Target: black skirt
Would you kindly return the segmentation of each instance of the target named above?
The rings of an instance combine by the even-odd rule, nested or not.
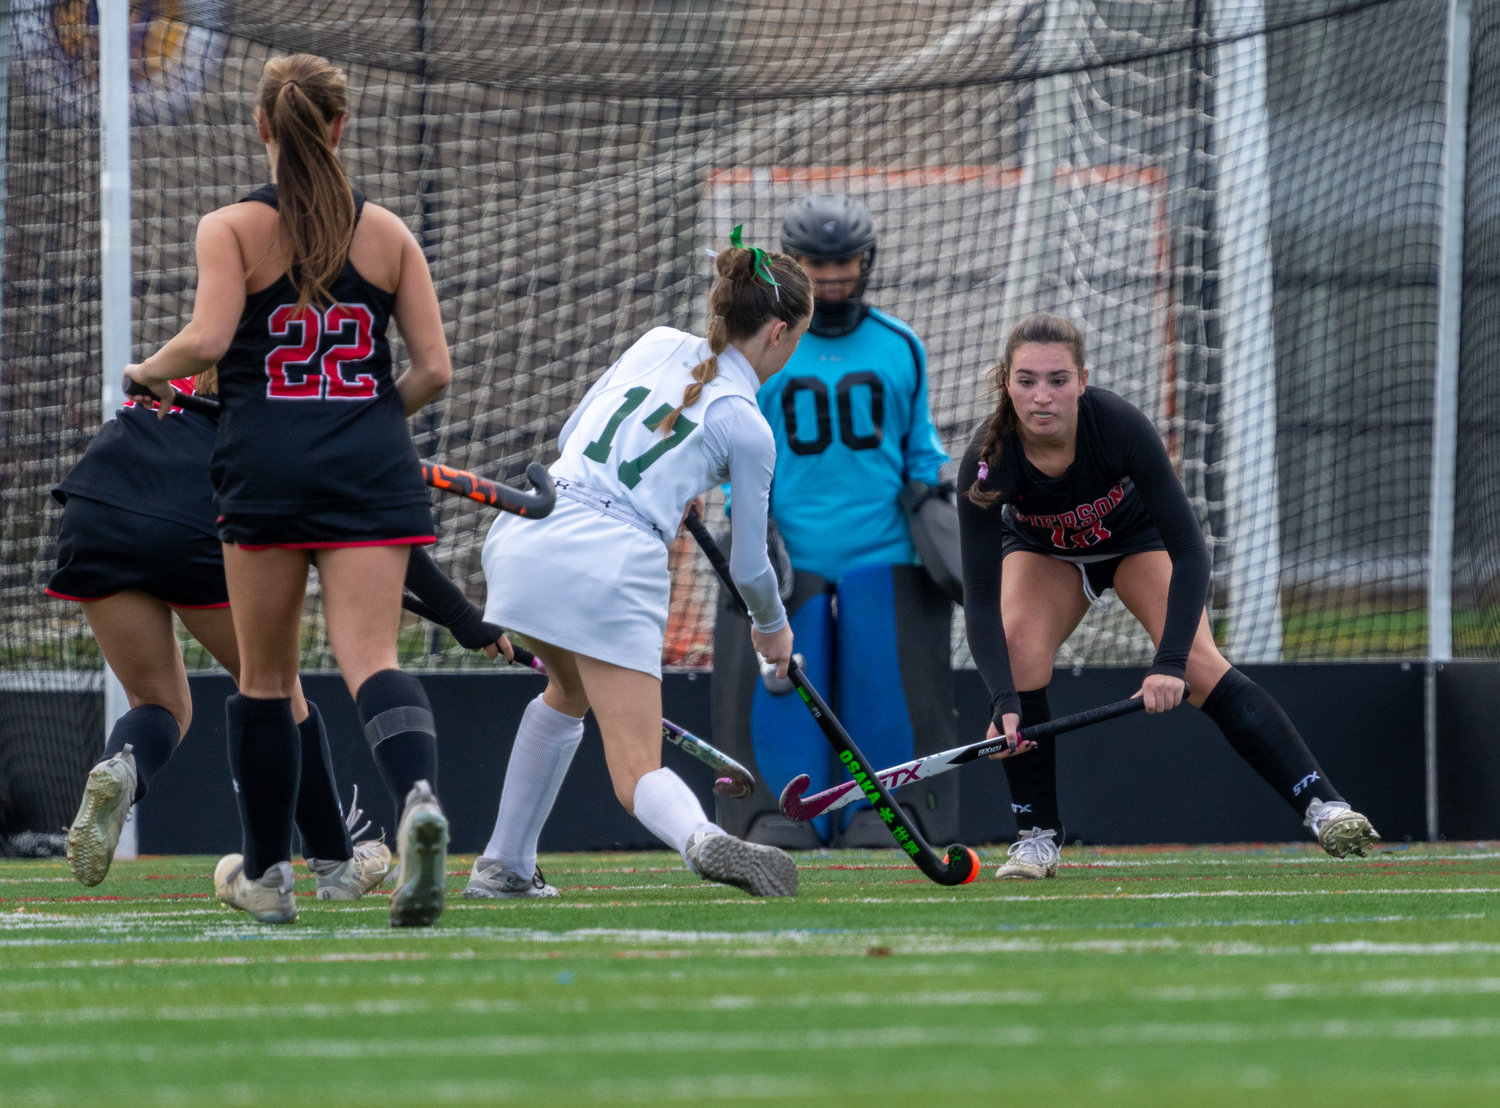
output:
[[[303,549],[322,549],[390,545],[425,545],[437,541],[430,505],[421,503],[374,509],[365,508],[355,511],[320,511],[292,514],[233,513],[219,516],[219,536],[222,541],[249,550],[272,548]]]
[[[46,587],[47,594],[65,600],[94,601],[128,589],[142,591],[174,607],[199,609],[228,607],[229,602],[224,573],[221,544],[203,531],[174,521],[140,513],[74,494],[66,498],[58,544],[58,564]]]

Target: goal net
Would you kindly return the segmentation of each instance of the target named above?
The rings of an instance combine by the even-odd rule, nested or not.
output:
[[[481,0],[134,1],[134,352],[145,357],[190,318],[196,220],[268,178],[252,119],[256,80],[273,53],[315,51],[349,71],[352,119],[340,150],[355,185],[408,222],[431,263],[449,334],[455,382],[411,423],[422,456],[515,482],[528,462],[555,458],[557,432],[592,380],[650,326],[701,327],[711,272],[706,255],[740,222],[753,243],[776,245],[782,210],[809,191],[850,192],[873,210],[880,248],[867,299],[911,324],[928,348],[931,411],[954,458],[992,402],[985,380],[1011,324],[1038,308],[1072,317],[1088,338],[1092,381],[1127,396],[1158,424],[1207,536],[1215,565],[1209,617],[1236,662],[1421,657],[1426,649],[1433,379],[1443,144],[1446,5],[1436,0],[1066,0],[633,1],[612,5]],[[20,690],[58,672],[86,685],[101,663],[76,606],[45,599],[60,511],[49,495],[99,428],[97,37],[92,6],[52,0],[12,0],[5,37],[4,265],[0,572],[5,680]],[[1478,374],[1488,352],[1466,315],[1461,497],[1454,597],[1457,653],[1495,654],[1497,488],[1482,450],[1500,403]],[[678,539],[666,663],[710,666],[715,583],[703,557]],[[1059,665],[1141,665],[1153,652],[1145,633],[1119,609],[1085,619]],[[479,550],[490,518],[473,504],[441,500],[438,562],[480,600]],[[402,664],[430,668],[477,664],[446,637],[410,620],[403,626]],[[330,667],[313,587],[308,601],[305,665]],[[1476,164],[1496,143],[1475,121],[1469,156]],[[1495,237],[1470,234],[1476,261]]]

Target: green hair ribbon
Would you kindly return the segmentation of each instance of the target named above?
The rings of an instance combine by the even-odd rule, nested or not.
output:
[[[734,227],[730,235],[730,244],[735,248],[751,250],[754,258],[753,269],[755,274],[759,276],[772,287],[779,303],[779,283],[774,277],[769,266],[767,252],[760,247],[746,247],[742,241],[742,235],[743,223]]]

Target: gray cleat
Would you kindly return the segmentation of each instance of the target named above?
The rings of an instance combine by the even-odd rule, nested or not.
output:
[[[131,744],[126,744],[121,752],[95,766],[89,773],[84,796],[75,819],[66,836],[66,852],[73,876],[85,886],[98,886],[107,876],[125,822],[134,802],[138,777]]]
[[[1044,830],[1035,827],[1028,831],[1020,831],[1017,839],[1008,850],[1009,860],[997,870],[996,877],[1003,879],[1043,879],[1056,877],[1060,858],[1060,846],[1055,840],[1057,833],[1052,829]]]
[[[530,878],[504,868],[496,859],[481,857],[476,860],[468,882],[462,894],[466,898],[543,898],[560,896],[559,890],[548,883],[538,867]]]
[[[1347,803],[1340,801],[1323,801],[1315,799],[1309,803],[1303,823],[1310,828],[1321,846],[1329,854],[1340,859],[1352,854],[1363,857],[1380,837],[1365,816],[1352,810]]]
[[[246,911],[262,923],[281,924],[294,922],[298,915],[293,892],[293,872],[289,862],[283,861],[270,866],[260,878],[251,881],[245,876],[243,856],[231,853],[222,858],[216,867],[214,880],[217,897],[227,906]]]
[[[392,852],[383,843],[384,832],[379,840],[353,841],[353,857],[342,861],[305,858],[308,870],[316,876],[316,898],[320,900],[356,901],[383,883],[391,871]],[[358,806],[358,786],[354,785],[350,810],[345,821],[352,840],[369,828],[370,822],[356,828],[364,813]]]
[[[786,852],[775,847],[751,843],[721,832],[698,832],[690,836],[684,854],[689,863],[703,878],[739,888],[754,896],[795,896],[798,888],[798,872],[795,862]]]
[[[396,877],[396,889],[390,901],[390,922],[392,927],[420,927],[434,925],[445,907],[446,885],[446,852],[448,841],[448,823],[439,803],[426,780],[419,780],[408,793],[397,834],[399,861]]]

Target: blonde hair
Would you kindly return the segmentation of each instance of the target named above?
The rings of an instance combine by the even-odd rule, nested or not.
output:
[[[778,253],[764,253],[765,264],[778,284],[773,286],[756,274],[756,250],[748,248],[729,247],[717,255],[716,268],[719,277],[708,295],[711,322],[707,333],[711,354],[692,369],[693,382],[685,388],[682,403],[667,416],[658,427],[664,435],[670,434],[681,412],[698,401],[704,387],[718,375],[717,358],[733,340],[752,336],[773,317],[794,326],[808,317],[813,308],[811,282],[802,266],[789,256]]]
[[[1082,370],[1086,363],[1084,337],[1075,325],[1061,317],[1038,313],[1025,319],[1013,329],[1007,341],[1001,362],[992,369],[989,375],[999,398],[997,408],[990,418],[979,460],[991,469],[997,465],[1006,441],[1016,428],[1017,418],[1007,388],[1009,369],[1017,349],[1026,344],[1057,344],[1069,347],[1075,367]],[[982,489],[980,479],[976,479],[965,494],[971,502],[982,507],[989,507],[999,495],[999,491]]]
[[[351,186],[335,152],[330,133],[331,124],[347,112],[347,75],[324,59],[306,53],[267,60],[259,86],[259,104],[264,112],[271,137],[278,145],[276,176],[278,204],[278,228],[291,250],[290,270],[297,286],[299,310],[311,302],[325,303],[333,301],[328,289],[345,265],[354,231],[355,205]]]

